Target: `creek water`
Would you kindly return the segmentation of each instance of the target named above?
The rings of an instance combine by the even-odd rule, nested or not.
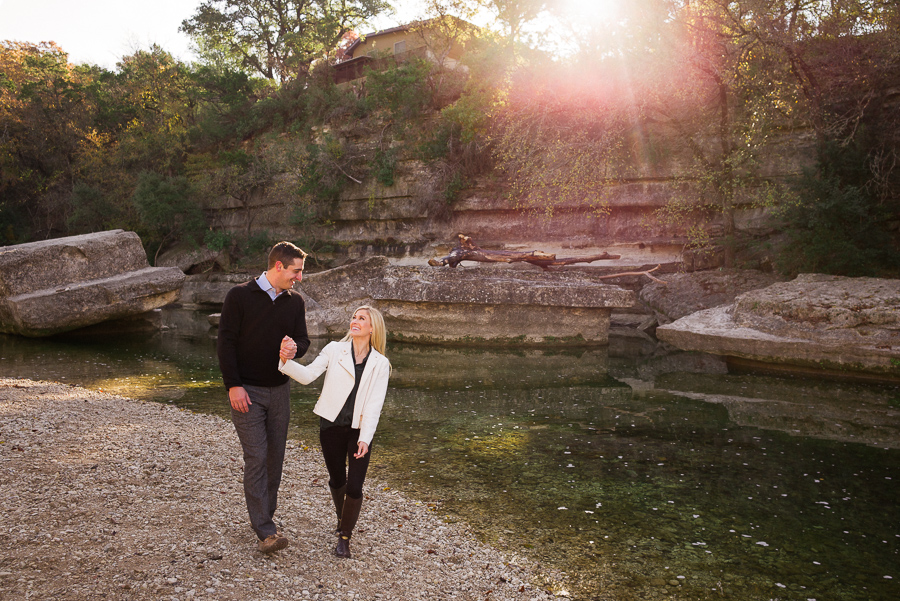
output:
[[[467,521],[488,543],[538,563],[555,593],[577,599],[676,599],[900,600],[900,389],[896,385],[851,383],[748,373],[730,373],[719,357],[667,351],[648,341],[613,337],[609,348],[562,351],[469,349],[389,344],[388,353],[394,368],[386,406],[373,447],[372,474],[418,499],[436,503],[445,519]],[[70,337],[35,340],[0,335],[0,375],[59,381],[228,417],[228,408],[215,357],[214,335],[201,311],[165,309],[166,329],[154,335]],[[316,446],[318,421],[311,414],[321,381],[308,387],[294,386],[292,436]],[[316,341],[303,361],[310,361],[326,341]]]

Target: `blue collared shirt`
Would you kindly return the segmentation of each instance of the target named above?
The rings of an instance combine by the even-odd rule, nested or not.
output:
[[[276,293],[275,289],[268,280],[266,276],[266,272],[263,272],[260,277],[256,279],[256,281],[260,288],[268,294],[270,298],[274,301],[277,296],[284,292]]]

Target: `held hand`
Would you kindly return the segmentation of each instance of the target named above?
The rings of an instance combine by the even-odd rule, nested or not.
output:
[[[282,361],[287,361],[292,359],[295,357],[297,350],[297,345],[290,337],[286,336],[282,340],[279,355]]]
[[[243,413],[248,413],[251,403],[249,396],[243,387],[237,386],[238,387],[233,387],[228,390],[229,400],[232,408],[237,411]]]
[[[368,450],[368,444],[359,440],[358,444],[358,448],[357,453],[354,454],[354,457],[358,459],[363,457],[367,454]]]

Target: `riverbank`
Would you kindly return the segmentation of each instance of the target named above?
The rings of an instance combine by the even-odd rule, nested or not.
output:
[[[57,383],[0,378],[0,496],[5,502],[0,518],[0,589],[8,599],[214,599],[218,600],[293,599],[551,599],[557,576],[478,542],[464,525],[442,522],[439,506],[418,503],[370,477],[358,529],[353,538],[351,561],[334,558],[333,515],[325,471],[317,450],[289,440],[277,516],[292,546],[269,557],[257,552],[242,494],[240,447],[231,424],[220,418]]]

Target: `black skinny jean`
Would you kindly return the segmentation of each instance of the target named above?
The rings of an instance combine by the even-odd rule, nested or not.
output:
[[[352,498],[357,499],[362,497],[362,490],[371,455],[371,444],[366,455],[358,459],[353,456],[357,451],[360,431],[349,426],[334,426],[320,431],[320,441],[323,455],[330,478],[329,486],[334,489],[347,485],[346,495]]]

